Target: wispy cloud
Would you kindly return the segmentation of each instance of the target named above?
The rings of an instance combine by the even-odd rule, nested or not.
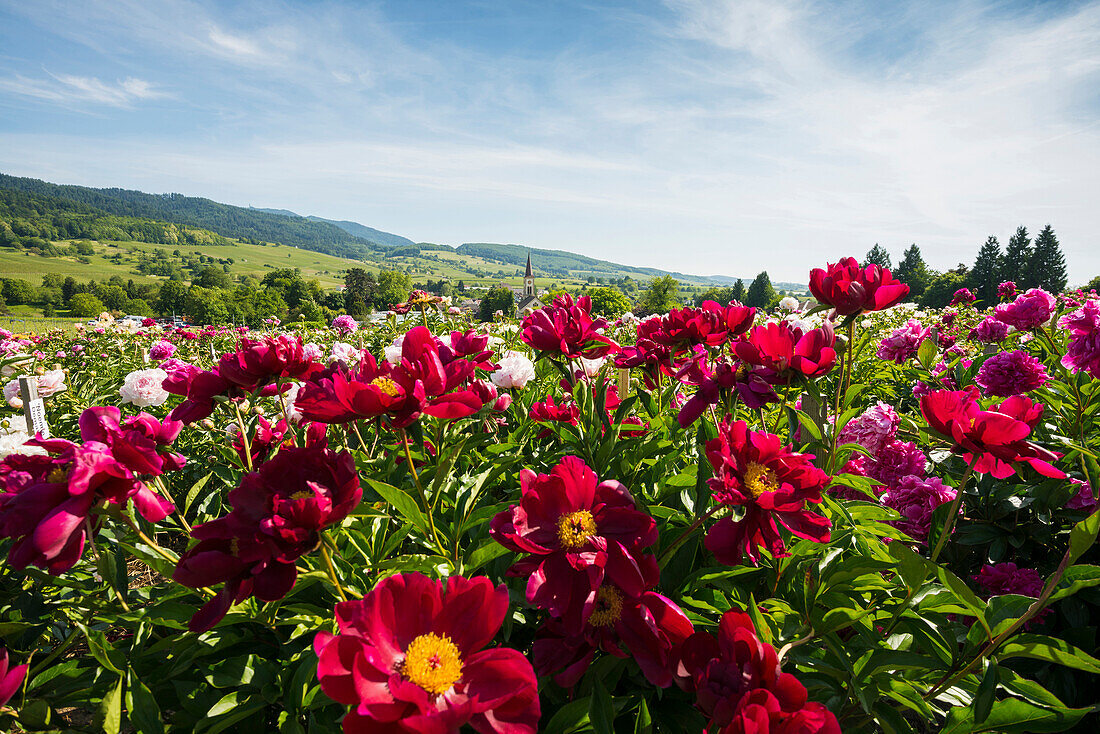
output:
[[[81,103],[127,108],[139,101],[160,99],[171,96],[146,80],[130,77],[113,82],[105,82],[98,78],[64,74],[50,74],[45,77],[31,78],[20,75],[0,79],[0,91],[62,104]]]

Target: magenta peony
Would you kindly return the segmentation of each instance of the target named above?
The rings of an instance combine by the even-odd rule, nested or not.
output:
[[[1058,322],[1059,326],[1069,330],[1071,336],[1068,351],[1061,361],[1064,366],[1076,373],[1083,371],[1100,380],[1100,301],[1090,299],[1079,309],[1062,317]]]
[[[916,355],[920,345],[929,334],[930,330],[916,320],[910,318],[904,326],[896,330],[880,341],[877,355],[880,359],[892,361],[898,364],[903,364]]]
[[[995,317],[999,320],[1022,331],[1031,330],[1047,322],[1053,314],[1056,307],[1056,299],[1049,293],[1039,288],[1032,288],[1016,298],[1012,303],[998,305],[994,310]]]
[[[937,507],[956,498],[957,493],[955,489],[946,485],[937,477],[922,477],[913,475],[902,478],[895,487],[890,487],[882,497],[883,504],[898,511],[901,516],[900,520],[892,521],[891,524],[921,543],[926,543],[931,524],[932,514]]]
[[[1009,352],[1001,352],[987,359],[982,365],[976,377],[976,381],[986,395],[1004,397],[1026,393],[1041,387],[1050,379],[1041,361],[1020,350]]]

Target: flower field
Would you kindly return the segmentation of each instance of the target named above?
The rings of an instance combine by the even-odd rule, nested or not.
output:
[[[848,258],[809,273],[812,302],[786,300],[770,315],[732,302],[610,322],[592,313],[589,299],[565,296],[523,318],[479,325],[416,292],[384,322],[367,326],[343,315],[325,329],[272,324],[265,330],[102,325],[38,335],[0,333],[5,390],[0,466],[0,731],[209,732],[709,732],[758,734],[1096,731],[1099,720],[1100,531],[1100,298],[1001,286],[998,304],[982,304],[965,290],[943,311],[918,311],[888,270]],[[50,435],[31,436],[24,418],[19,375],[30,375],[44,403]]]

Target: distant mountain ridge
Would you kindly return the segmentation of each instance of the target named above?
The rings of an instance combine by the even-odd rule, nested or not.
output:
[[[669,275],[686,284],[729,286],[739,278],[721,275],[701,276],[647,267],[625,265],[562,250],[534,248],[516,244],[484,243],[465,243],[457,247],[427,243],[417,243],[408,238],[348,220],[332,220],[315,216],[302,216],[291,210],[228,205],[205,198],[185,196],[177,193],[155,194],[117,188],[98,188],[58,184],[0,173],[0,188],[68,201],[120,216],[141,217],[201,228],[226,237],[276,243],[361,261],[373,261],[410,248],[426,251],[448,250],[522,268],[529,253],[535,256],[535,268],[546,275],[614,278],[626,275],[642,280]],[[777,288],[804,289],[804,284],[775,282]],[[747,285],[753,278],[741,278]]]

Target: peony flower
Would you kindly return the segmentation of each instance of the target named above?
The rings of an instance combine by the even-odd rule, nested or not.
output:
[[[1056,299],[1049,293],[1042,289],[1032,288],[1016,298],[1012,303],[995,306],[994,314],[997,319],[1022,331],[1031,330],[1049,321],[1056,307]]]
[[[786,296],[780,300],[778,305],[780,309],[790,312],[796,312],[799,308],[799,301],[795,298],[791,296]]]
[[[992,565],[984,565],[979,572],[971,577],[978,585],[983,597],[1013,594],[1036,598],[1042,594],[1044,583],[1042,577],[1037,570],[1030,568],[1020,568],[1013,562],[1004,562]],[[1029,629],[1053,611],[1050,607],[1044,609],[1034,618],[1025,624],[1024,628]]]
[[[809,285],[812,294],[822,304],[832,307],[838,315],[846,316],[868,311],[882,310],[898,304],[909,292],[909,287],[893,278],[889,270],[873,263],[861,268],[855,258],[847,257],[834,264],[830,263],[826,269],[812,269]]]
[[[899,512],[901,519],[889,523],[921,543],[925,543],[931,528],[932,514],[939,505],[955,500],[958,492],[937,477],[925,477],[912,475],[901,478],[894,486],[888,487],[881,497],[883,504]]]
[[[1065,506],[1067,509],[1082,510],[1090,514],[1096,510],[1100,503],[1094,495],[1091,487],[1088,482],[1073,478],[1069,478],[1069,482],[1074,486],[1078,487],[1077,493],[1071,498],[1067,502]]]
[[[1017,294],[1017,284],[1013,281],[1005,281],[998,284],[997,293],[999,298],[1003,299],[1014,298]]]
[[[873,455],[877,454],[883,446],[894,438],[901,420],[893,406],[880,401],[875,405],[870,407],[859,416],[848,422],[841,430],[838,437],[838,444],[856,443]]]
[[[354,365],[359,359],[359,349],[348,343],[340,342],[334,342],[331,352],[327,360],[329,363],[336,362],[342,362],[348,365]]]
[[[344,732],[443,733],[457,732],[467,724],[482,734],[534,734],[541,714],[537,680],[530,663],[515,649],[487,646],[500,629],[508,610],[508,593],[505,586],[494,587],[489,578],[452,576],[442,583],[414,572],[387,576],[361,600],[340,602],[335,607],[338,634],[319,632],[313,641],[318,660],[317,675],[323,691],[335,701],[352,707],[343,721]]]
[[[29,434],[26,419],[23,415],[7,416],[0,421],[0,459],[12,454],[37,455],[46,455],[46,451],[40,447],[26,443],[32,438]]]
[[[706,535],[705,546],[725,565],[740,565],[746,557],[754,563],[758,560],[757,547],[764,547],[775,557],[787,556],[785,544],[777,529],[777,521],[797,536],[820,542],[828,542],[831,524],[828,519],[805,509],[805,503],[821,503],[821,493],[830,480],[829,476],[812,464],[813,455],[795,453],[782,444],[778,436],[764,432],[751,432],[744,421],[730,422],[727,418],[719,425],[719,437],[706,443],[706,453],[715,475],[708,481],[715,502],[745,509],[741,518],[724,517],[712,526]]]
[[[609,325],[602,317],[593,318],[591,314],[591,298],[584,296],[574,301],[570,295],[565,294],[555,299],[551,305],[532,312],[523,321],[522,340],[537,351],[559,355],[566,359],[581,357],[593,359],[618,351],[618,345],[600,332]]]
[[[949,306],[972,304],[977,300],[973,292],[966,288],[960,288],[954,292],[952,299]]]
[[[596,610],[598,591],[603,584],[611,584],[627,596],[638,597],[648,588],[657,572],[655,559],[642,551],[657,541],[657,525],[651,516],[638,510],[628,490],[616,480],[599,482],[595,474],[579,457],[567,456],[547,475],[524,469],[521,473],[521,501],[496,515],[491,522],[490,536],[513,552],[528,554],[513,564],[508,574],[528,579],[526,594],[529,603],[563,619],[567,634],[582,634],[586,622]]]
[[[394,365],[400,364],[404,339],[405,335],[403,334],[396,337],[391,344],[383,349],[384,357],[386,361]]]
[[[1007,338],[1010,327],[1005,323],[992,316],[988,316],[971,330],[968,336],[972,340],[984,343],[999,343],[1003,341]]]
[[[223,618],[233,604],[253,595],[262,601],[273,601],[283,598],[293,586],[297,577],[295,560],[319,546],[321,530],[343,520],[358,504],[362,497],[362,491],[351,455],[314,446],[298,448],[283,448],[273,458],[242,478],[240,485],[228,494],[233,509],[229,514],[195,527],[191,535],[200,541],[180,558],[172,578],[191,589],[224,583],[223,588],[192,617],[188,627],[193,631],[207,631]]]
[[[990,357],[982,364],[976,376],[975,381],[986,395],[1005,397],[1022,394],[1037,389],[1047,383],[1050,379],[1042,362],[1021,350],[1017,350],[1010,352],[1001,352]]]
[[[171,342],[164,340],[159,340],[152,344],[149,350],[149,355],[151,359],[159,362],[168,359],[172,357],[177,349],[176,345]]]
[[[168,400],[169,393],[161,386],[168,375],[164,370],[157,368],[132,371],[125,377],[124,382],[119,391],[123,403],[130,403],[138,407],[159,406]]]
[[[501,388],[524,388],[529,381],[535,378],[534,364],[527,356],[520,352],[508,351],[499,361],[499,368],[491,374],[490,378],[494,385]]]
[[[749,331],[747,339],[737,342],[734,346],[735,353],[743,362],[765,368],[779,384],[787,384],[794,377],[817,377],[828,373],[836,362],[835,335],[830,323],[826,322],[822,327],[806,332],[784,321],[755,326]]]
[[[778,397],[768,380],[774,375],[765,368],[747,369],[743,363],[733,364],[727,361],[718,361],[712,371],[705,358],[701,357],[693,361],[677,375],[683,383],[699,386],[694,395],[684,403],[677,417],[680,427],[685,428],[693,423],[712,405],[716,405],[734,389],[737,396],[749,409],[759,408],[769,403],[778,401]]]
[[[334,318],[331,324],[331,328],[335,329],[342,334],[346,334],[357,330],[359,325],[357,321],[350,315],[344,314]]]
[[[1100,301],[1091,298],[1079,309],[1060,318],[1057,325],[1070,331],[1070,342],[1067,352],[1061,359],[1062,364],[1075,373],[1085,371],[1096,379],[1100,379]]]
[[[867,469],[867,475],[889,487],[896,486],[903,477],[910,476],[924,477],[926,473],[927,458],[921,449],[914,443],[901,441],[895,439],[887,442],[882,446],[873,459],[868,462]]]
[[[806,689],[794,675],[782,672],[775,648],[760,639],[748,613],[730,610],[720,620],[717,638],[706,632],[696,632],[684,643],[680,668],[686,686],[695,691],[697,707],[709,718],[707,730],[725,734],[841,734],[836,717],[820,703],[808,702]]]
[[[960,391],[941,390],[928,393],[920,399],[921,413],[932,429],[954,443],[952,450],[958,453],[980,473],[991,473],[995,478],[1004,479],[1012,475],[1014,463],[1027,463],[1042,475],[1053,478],[1064,478],[1066,474],[1049,464],[1060,456],[1026,440],[1043,413],[1043,407],[1022,396],[1010,397],[1000,404],[983,411],[977,402],[977,390],[971,387]]]
[[[880,359],[892,361],[898,364],[903,364],[916,355],[921,344],[929,335],[930,329],[924,326],[918,321],[910,318],[904,326],[894,331],[880,341],[876,356]]]
[[[0,708],[4,707],[21,688],[28,671],[29,666],[25,664],[9,668],[8,650],[0,648]]]
[[[285,378],[304,380],[322,370],[322,365],[304,356],[302,340],[283,334],[275,336],[267,336],[259,340],[242,338],[237,352],[221,355],[216,370],[220,377],[247,393],[255,392],[259,388]]]

